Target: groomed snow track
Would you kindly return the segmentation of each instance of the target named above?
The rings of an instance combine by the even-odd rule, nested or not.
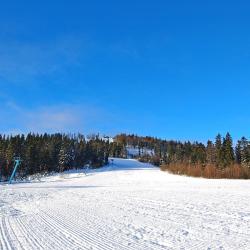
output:
[[[134,250],[147,249],[250,249],[250,182],[243,180],[209,180],[171,175],[147,164],[143,164],[133,160],[115,159],[113,165],[100,170],[91,172],[86,176],[82,173],[67,173],[45,178],[41,182],[25,183],[18,183],[11,185],[0,185],[0,250],[6,250],[21,249],[25,250],[32,249],[61,249],[122,249]]]

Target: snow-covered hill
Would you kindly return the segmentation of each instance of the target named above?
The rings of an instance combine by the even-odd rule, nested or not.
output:
[[[162,172],[158,168],[132,160],[115,159],[114,164],[97,171],[92,171],[86,176],[82,172],[64,174],[45,178],[39,183],[26,183],[10,185],[0,185],[0,250],[13,249],[103,249],[204,249],[249,249],[250,243],[250,182],[242,180],[210,180],[177,176]]]
[[[149,156],[153,156],[155,155],[154,150],[146,148],[142,148],[140,149],[139,147],[127,146],[126,148],[127,152],[127,156],[130,158],[135,158],[139,156],[144,156],[148,155]]]

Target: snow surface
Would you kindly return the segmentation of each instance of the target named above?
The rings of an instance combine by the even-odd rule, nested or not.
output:
[[[211,180],[171,175],[148,164],[140,163],[134,160],[127,160],[115,159],[114,164],[97,171],[91,171],[87,176],[82,172],[58,174],[50,177],[42,178],[41,182],[25,183],[10,185],[0,185],[0,250],[13,249],[106,249],[194,249],[250,249],[250,182],[243,180]]]
[[[132,157],[136,157],[140,155],[146,155],[153,156],[155,154],[153,149],[145,148],[139,149],[139,147],[127,146],[126,148],[128,156]]]

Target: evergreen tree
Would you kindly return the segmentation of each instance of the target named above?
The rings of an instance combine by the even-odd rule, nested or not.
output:
[[[222,139],[220,134],[218,134],[215,139],[215,161],[217,166],[221,166],[223,164],[222,153]]]
[[[238,141],[236,148],[236,159],[238,163],[242,164],[242,166],[246,167],[250,167],[250,144],[248,140],[244,137],[242,137],[241,140]]]
[[[60,148],[58,159],[59,157],[59,163],[58,161],[59,167],[59,172],[63,172],[65,170],[69,168],[69,166],[71,159],[70,150],[68,144],[65,142],[64,141],[62,145],[61,146],[61,150]]]
[[[237,164],[241,164],[241,140],[238,140],[237,144],[235,148],[235,159]]]
[[[223,168],[231,166],[233,164],[235,156],[234,158],[234,155],[233,144],[231,135],[228,132],[223,140],[222,150],[223,160]]]

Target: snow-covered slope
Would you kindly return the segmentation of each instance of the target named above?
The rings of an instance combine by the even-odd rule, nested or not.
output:
[[[26,183],[10,185],[0,185],[0,250],[13,249],[103,249],[204,249],[249,249],[250,245],[250,182],[242,180],[213,180],[199,179],[170,175],[150,165],[131,160],[115,159],[113,165],[90,173],[86,176],[82,173],[73,173],[44,178],[41,183]]]
[[[137,157],[141,155],[142,156],[147,156],[145,155],[153,156],[155,155],[154,150],[146,148],[139,149],[138,147],[128,146],[126,148],[128,157],[133,157],[133,158]]]

